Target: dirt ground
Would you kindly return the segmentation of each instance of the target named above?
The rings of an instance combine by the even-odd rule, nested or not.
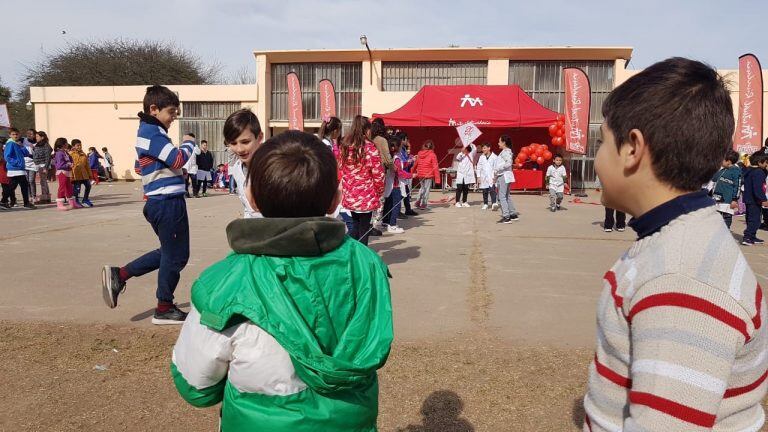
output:
[[[599,228],[604,212],[595,193],[581,203],[566,201],[567,212],[549,213],[547,197],[514,195],[522,220],[514,225],[497,225],[498,213],[479,210],[479,194],[471,194],[472,209],[458,209],[444,205],[402,222],[406,234],[374,238],[371,245],[390,267],[396,341],[387,365],[380,371],[380,429],[384,431],[433,432],[500,431],[580,431],[583,414],[580,401],[584,393],[589,361],[594,350],[595,306],[602,286],[600,277],[633,241],[632,232],[606,234]],[[116,310],[107,309],[101,300],[99,268],[104,264],[123,264],[158,244],[141,213],[141,196],[138,184],[97,185],[92,196],[96,208],[60,213],[49,207],[34,211],[0,212],[0,250],[10,251],[0,265],[0,390],[0,431],[193,431],[216,430],[217,408],[198,410],[188,405],[176,394],[169,372],[170,353],[179,328],[154,328],[150,323],[155,277],[132,279]],[[190,286],[202,270],[228,253],[224,227],[240,214],[237,198],[217,194],[205,199],[189,200],[192,256],[176,292],[181,307],[188,307]],[[768,280],[763,273],[768,247],[745,248],[745,255],[763,284]],[[734,233],[743,229],[742,219],[734,221]]]

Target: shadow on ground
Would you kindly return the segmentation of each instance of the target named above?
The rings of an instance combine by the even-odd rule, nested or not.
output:
[[[464,408],[464,404],[460,396],[453,391],[440,390],[432,393],[424,401],[420,412],[422,416],[422,424],[416,425],[408,425],[406,428],[398,429],[399,432],[471,432],[475,430],[472,424],[466,419],[461,417],[462,412]]]

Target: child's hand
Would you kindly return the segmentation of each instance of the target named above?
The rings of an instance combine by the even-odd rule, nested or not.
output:
[[[731,209],[735,210],[739,208],[738,202],[737,201],[733,201],[730,206]]]

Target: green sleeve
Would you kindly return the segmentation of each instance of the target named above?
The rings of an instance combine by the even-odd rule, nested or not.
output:
[[[200,408],[209,407],[218,404],[223,400],[224,390],[226,382],[226,377],[214,385],[203,389],[198,389],[188,383],[172,362],[171,365],[171,373],[177,390],[183,399],[193,406]]]

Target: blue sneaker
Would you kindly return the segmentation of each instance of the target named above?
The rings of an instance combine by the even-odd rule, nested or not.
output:
[[[93,207],[93,203],[89,200],[84,200],[86,199],[82,200],[82,204],[84,207],[91,208]]]

